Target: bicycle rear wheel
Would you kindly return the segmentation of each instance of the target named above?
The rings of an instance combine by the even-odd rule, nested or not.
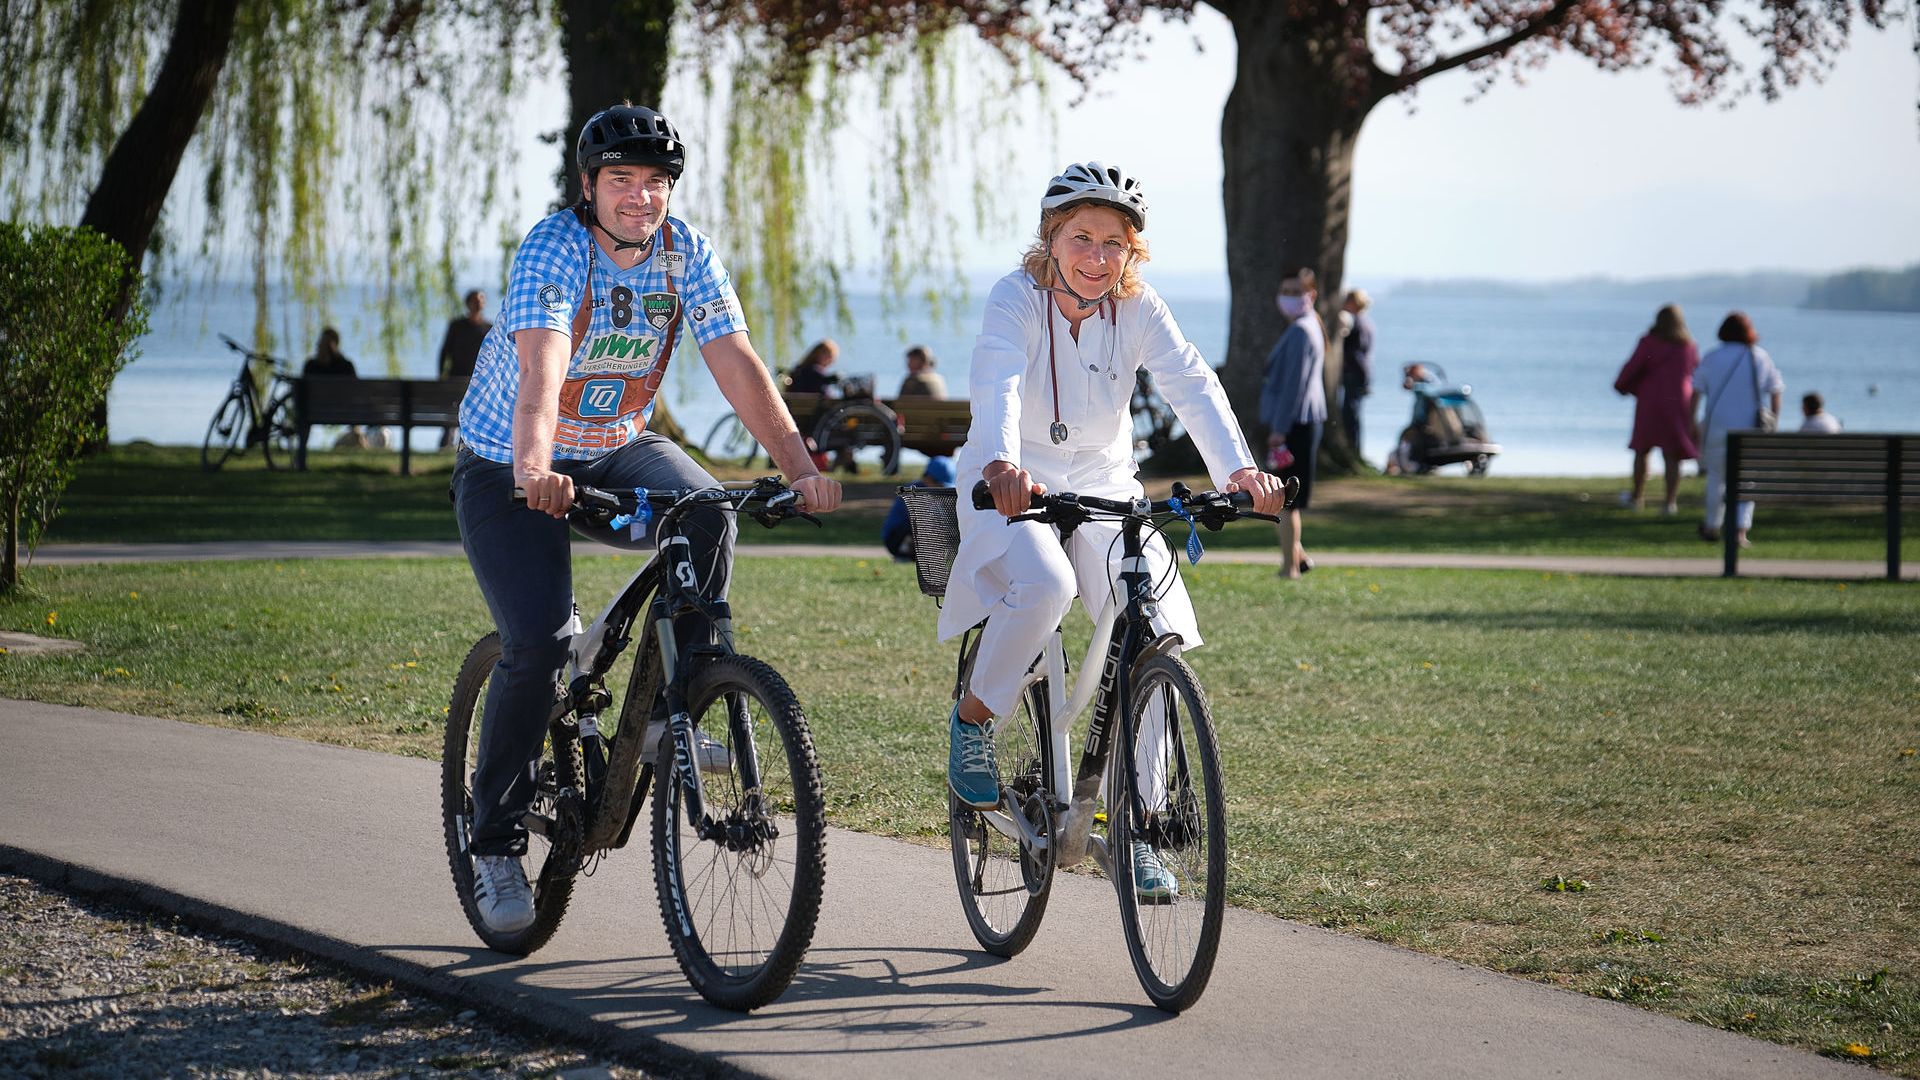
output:
[[[752,1010],[777,998],[790,983],[811,941],[821,902],[825,869],[825,819],[820,776],[807,724],[793,692],[770,666],[749,656],[731,655],[699,660],[687,680],[687,709],[693,725],[727,747],[726,761],[676,762],[676,739],[664,733],[656,761],[652,824],[656,884],[664,925],[677,960],[692,986],[710,1003],[733,1010]],[[705,821],[690,820],[688,790],[696,782],[703,793]]]
[[[267,466],[271,469],[291,468],[294,462],[298,432],[295,422],[294,400],[291,394],[285,394],[269,403],[263,428],[260,434]]]
[[[1155,1006],[1175,1014],[1191,1006],[1203,993],[1214,966],[1224,916],[1227,854],[1223,782],[1208,703],[1191,669],[1178,657],[1159,654],[1137,669],[1129,707],[1134,740],[1134,775],[1122,781],[1126,768],[1112,768],[1108,802],[1110,852],[1127,946],[1140,982]],[[1137,878],[1156,861],[1172,879],[1146,882],[1172,886],[1143,893]],[[1129,796],[1129,787],[1140,796],[1136,806]]]
[[[851,457],[863,448],[878,448],[882,475],[897,474],[902,446],[899,428],[892,411],[868,401],[855,401],[834,405],[814,426],[813,437],[817,451]]]
[[[491,949],[527,956],[547,942],[559,926],[570,900],[576,868],[575,856],[556,849],[553,837],[530,829],[527,854],[522,858],[534,894],[535,922],[518,934],[500,934],[484,926],[474,896],[474,864],[468,849],[473,810],[471,782],[484,732],[487,687],[503,652],[498,633],[488,633],[472,647],[457,678],[447,716],[442,765],[443,828],[450,869],[461,906],[476,933]],[[548,738],[537,766],[534,813],[554,823],[567,811],[561,807],[560,788],[576,785],[582,769],[577,741],[570,762],[555,762],[553,742]]]
[[[231,457],[243,451],[246,432],[250,419],[248,415],[248,400],[239,389],[231,391],[214,413],[203,442],[201,460],[203,470],[216,471]]]
[[[1055,862],[1052,851],[1033,853],[995,826],[996,819],[1006,822],[1007,808],[983,812],[964,804],[949,790],[949,822],[952,859],[964,915],[981,948],[994,955],[1011,958],[1027,948],[1038,930],[1048,903]],[[1053,819],[1048,781],[1048,726],[1047,683],[1043,680],[1030,687],[1016,712],[999,720],[994,728],[995,754],[1003,784],[1037,833],[1049,837]]]

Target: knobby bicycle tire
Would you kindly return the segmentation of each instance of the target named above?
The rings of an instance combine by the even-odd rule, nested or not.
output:
[[[517,934],[501,934],[486,927],[480,916],[474,894],[474,865],[468,849],[473,800],[469,784],[478,745],[487,684],[502,656],[498,632],[486,634],[470,650],[456,681],[447,715],[442,764],[442,805],[444,838],[451,873],[463,911],[478,936],[489,948],[516,955],[530,955],[553,936],[566,912],[572,893],[576,868],[575,858],[550,846],[538,835],[530,835],[527,862],[537,871],[529,876],[534,891],[535,921]],[[571,763],[555,763],[551,739],[543,746],[535,808],[549,811],[557,779],[569,767],[579,777],[581,768],[577,741]]]
[[[248,415],[248,399],[237,387],[226,398],[216,410],[209,424],[202,448],[201,464],[204,471],[216,471],[231,457],[243,451],[246,431],[251,419]]]
[[[980,947],[994,956],[1014,957],[1032,942],[1047,909],[1055,864],[1052,849],[1037,855],[996,830],[982,813],[961,801],[949,790],[950,848],[963,913]],[[1047,808],[1050,803],[1047,681],[1043,679],[1031,685],[1018,710],[994,724],[995,754],[1003,785],[1013,791],[1038,831],[1046,835],[1054,816]]]
[[[1158,654],[1135,669],[1128,715],[1136,750],[1116,764],[1134,763],[1134,776],[1124,767],[1113,767],[1107,801],[1113,874],[1129,954],[1143,988],[1157,1007],[1176,1014],[1196,1003],[1207,985],[1216,959],[1225,907],[1227,848],[1223,780],[1209,706],[1196,676],[1180,657]],[[1174,896],[1143,899],[1135,889],[1133,842],[1148,843],[1178,884]],[[1129,786],[1142,792],[1148,816],[1139,828],[1127,794]],[[1156,711],[1166,735],[1155,739]]]
[[[655,878],[663,922],[675,956],[687,979],[706,1000],[725,1009],[748,1011],[773,1001],[788,987],[811,942],[819,912],[825,875],[825,814],[817,760],[803,713],[791,689],[771,666],[745,655],[697,659],[686,681],[687,708],[694,725],[729,748],[724,774],[698,772],[708,817],[738,827],[730,841],[700,838],[687,818],[685,788],[693,763],[676,764],[676,740],[664,732],[656,761],[652,822]],[[748,789],[742,782],[743,768],[750,759],[758,767],[760,785]],[[778,835],[747,836],[748,831],[771,821]]]

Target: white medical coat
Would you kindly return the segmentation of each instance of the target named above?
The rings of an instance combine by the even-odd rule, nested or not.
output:
[[[1049,292],[1039,290],[1024,270],[1016,270],[993,285],[972,357],[970,384],[972,416],[968,438],[955,457],[961,540],[938,625],[941,640],[955,636],[984,619],[1004,598],[979,571],[1005,555],[1011,528],[998,511],[972,509],[971,492],[986,464],[1001,459],[1025,469],[1051,492],[1071,492],[1113,499],[1137,498],[1143,494],[1132,455],[1133,430],[1129,407],[1137,370],[1144,367],[1194,439],[1216,488],[1224,487],[1232,473],[1255,464],[1216,374],[1181,332],[1164,302],[1148,286],[1136,297],[1111,303],[1081,323],[1078,342]],[[1069,551],[1083,604],[1096,621],[1110,600],[1116,575],[1106,555],[1118,560],[1118,524],[1097,521],[1081,527]],[[1201,643],[1191,603],[1176,574],[1161,601],[1163,627],[1181,634],[1188,648]],[[1151,534],[1147,553],[1158,582],[1165,575],[1171,558],[1164,544]],[[1057,372],[1059,420],[1069,428],[1068,440],[1055,446],[1048,432],[1055,418],[1053,374]],[[1053,364],[1049,365],[1048,320],[1053,322]]]

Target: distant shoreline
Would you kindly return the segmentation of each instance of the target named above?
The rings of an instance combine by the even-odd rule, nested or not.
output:
[[[1592,277],[1542,283],[1527,283],[1487,279],[1412,279],[1398,282],[1381,294],[1400,298],[1447,299],[1466,297],[1543,301],[1576,290],[1591,299],[1659,305],[1673,303],[1732,307],[1784,306],[1812,310],[1909,313],[1920,312],[1920,263],[1902,270],[1861,269],[1823,275],[1771,270],[1744,274],[1704,274],[1638,280]]]

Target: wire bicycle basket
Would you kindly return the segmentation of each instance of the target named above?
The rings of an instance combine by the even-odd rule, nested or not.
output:
[[[957,489],[952,487],[926,487],[907,485],[897,489],[908,510],[918,585],[921,592],[928,597],[943,598],[946,594],[952,564],[959,545],[959,532],[957,518]]]

